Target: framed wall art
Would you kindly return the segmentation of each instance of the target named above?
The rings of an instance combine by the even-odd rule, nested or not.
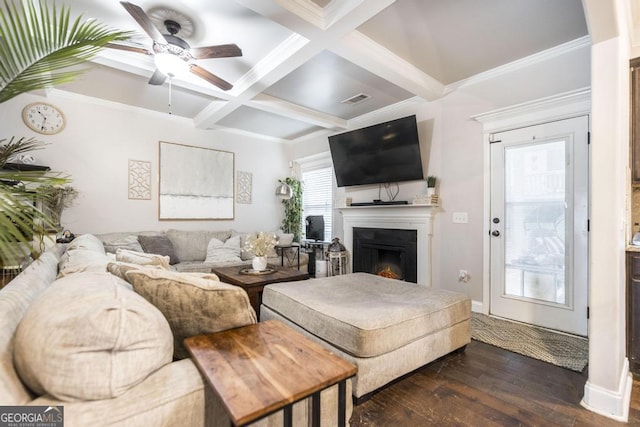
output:
[[[234,153],[223,151],[160,141],[159,148],[159,220],[176,220],[183,219],[196,220],[219,219],[234,219]]]
[[[246,204],[252,204],[252,174],[249,172],[245,172],[239,171],[238,170],[236,180],[237,178],[236,201],[237,203]]]
[[[128,198],[138,200],[151,200],[151,161],[131,160],[128,161]]]

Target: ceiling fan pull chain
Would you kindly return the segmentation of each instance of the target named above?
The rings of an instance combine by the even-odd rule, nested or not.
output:
[[[171,107],[172,101],[171,97],[172,93],[172,80],[171,75],[168,80],[169,80],[169,102],[168,106],[169,108],[169,112],[170,116],[172,114]]]

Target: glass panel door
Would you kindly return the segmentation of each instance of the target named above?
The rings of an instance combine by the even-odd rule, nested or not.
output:
[[[587,335],[588,251],[588,116],[583,116],[494,134],[490,149],[491,154],[490,313],[501,317],[581,335]]]

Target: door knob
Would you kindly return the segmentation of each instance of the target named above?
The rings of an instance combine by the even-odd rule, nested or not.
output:
[[[500,232],[497,230],[495,230],[491,232],[492,236],[498,237],[499,235],[500,237]]]

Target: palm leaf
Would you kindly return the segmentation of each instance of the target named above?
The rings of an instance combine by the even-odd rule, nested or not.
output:
[[[76,77],[85,70],[74,67],[90,59],[111,42],[125,40],[131,36],[131,32],[115,31],[93,20],[82,21],[82,15],[71,22],[69,8],[64,6],[57,8],[55,2],[51,7],[46,0],[20,2],[4,0],[4,7],[0,9],[0,103],[8,100],[22,93],[72,81]]]
[[[0,104],[22,93],[68,82],[83,72],[78,66],[91,58],[111,42],[127,40],[132,33],[112,30],[93,20],[83,21],[81,16],[71,21],[69,8],[63,6],[59,9],[47,0],[2,0],[0,7]],[[57,226],[48,214],[39,209],[37,202],[42,200],[42,194],[37,190],[41,186],[51,186],[62,185],[70,181],[58,173],[38,171],[16,171],[0,170],[0,264],[10,265],[30,254],[33,236],[44,236],[45,232]],[[5,139],[0,139],[0,169],[15,155],[43,148],[45,144],[32,138],[12,138],[7,143]]]

